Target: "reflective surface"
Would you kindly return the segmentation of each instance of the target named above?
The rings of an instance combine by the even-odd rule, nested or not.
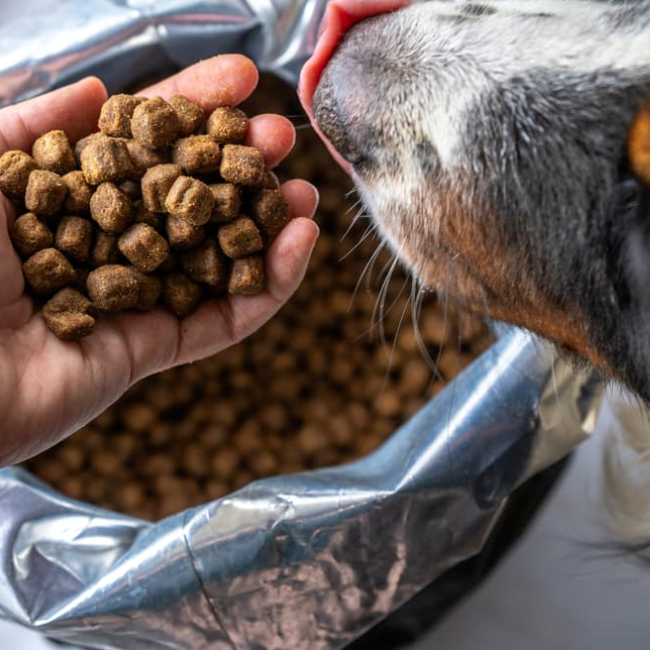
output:
[[[31,17],[0,25],[0,107],[41,93],[91,74],[99,74],[113,93],[149,75],[158,75],[220,53],[238,52],[249,55],[262,70],[274,73],[295,85],[301,67],[313,50],[318,28],[327,0],[216,0],[203,2],[182,0],[63,0]]]
[[[557,459],[592,433],[602,386],[593,374],[577,374],[549,348],[520,331],[507,334],[390,438],[380,449],[360,461],[344,466],[258,481],[227,497],[151,525],[65,499],[25,473],[11,469],[0,471],[0,503],[3,515],[0,525],[0,613],[57,638],[97,648],[230,648],[331,650],[343,647],[454,563],[479,551],[509,492],[527,476]]]

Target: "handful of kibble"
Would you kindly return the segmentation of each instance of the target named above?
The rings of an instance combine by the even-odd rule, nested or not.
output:
[[[242,144],[250,125],[246,114],[238,108],[219,107],[206,119],[202,109],[181,94],[167,101],[121,94],[110,97],[100,110],[99,131],[79,140],[73,147],[63,131],[53,130],[35,140],[31,153],[10,150],[0,157],[0,190],[25,210],[10,228],[11,241],[22,259],[26,288],[42,303],[41,314],[48,328],[63,340],[77,340],[92,333],[98,314],[132,309],[150,310],[160,303],[180,318],[193,312],[202,299],[227,294],[254,295],[265,288],[264,252],[289,219],[289,206],[273,173],[265,170],[262,152]]]

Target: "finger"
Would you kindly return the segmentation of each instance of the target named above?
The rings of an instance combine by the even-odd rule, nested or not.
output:
[[[319,194],[317,189],[312,185],[306,181],[299,179],[293,179],[282,184],[281,188],[282,192],[289,202],[291,218],[313,218],[319,201]]]
[[[281,116],[272,114],[263,114],[251,118],[244,144],[258,148],[263,154],[266,168],[271,169],[276,166],[289,154],[295,143],[296,136],[294,127],[289,120]]]
[[[101,107],[107,97],[106,89],[101,81],[94,77],[88,77],[76,83],[19,104],[0,110],[0,152],[13,149],[29,151],[35,139],[42,134],[54,129],[62,129],[71,141],[75,142],[92,131],[96,126]]]
[[[168,99],[177,94],[182,94],[202,107],[205,112],[209,112],[218,106],[236,106],[249,96],[256,87],[259,77],[257,69],[251,60],[242,55],[230,54],[217,56],[190,66],[177,74],[147,88],[139,94],[151,97],[158,96]]]

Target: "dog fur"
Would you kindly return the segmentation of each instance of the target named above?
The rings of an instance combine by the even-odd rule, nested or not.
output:
[[[363,203],[383,238],[423,287],[448,293],[465,307],[527,328],[549,339],[579,360],[588,360],[609,377],[628,386],[646,405],[650,402],[650,2],[610,3],[575,0],[505,0],[462,2],[432,0],[361,21],[344,36],[323,73],[312,103],[317,124],[339,153],[352,164],[351,172]],[[612,531],[633,550],[648,553],[650,509],[644,495],[650,490],[650,414],[627,403],[607,443],[604,464],[606,506]]]
[[[462,299],[465,306],[537,332],[624,383],[645,400],[650,401],[650,206],[648,186],[642,177],[650,144],[644,140],[650,95],[650,3],[618,4],[569,0],[498,0],[483,2],[430,1],[364,20],[346,34],[324,71],[314,98],[314,113],[319,126],[339,152],[352,163],[354,182],[380,233],[424,287],[440,290]]]

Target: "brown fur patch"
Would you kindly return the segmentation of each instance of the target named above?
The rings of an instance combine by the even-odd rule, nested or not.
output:
[[[628,132],[627,145],[627,153],[631,169],[641,182],[650,187],[650,106],[644,103],[639,110]]]
[[[386,221],[386,226],[394,232],[402,232],[398,239],[402,253],[424,284],[442,293],[449,291],[450,295],[462,299],[460,305],[483,316],[487,310],[492,317],[528,329],[589,360],[598,368],[612,375],[618,374],[599,353],[588,337],[586,320],[578,310],[566,310],[552,303],[533,282],[521,265],[521,257],[503,247],[492,233],[497,232],[495,216],[489,210],[468,202],[465,198],[473,194],[462,187],[462,180],[455,176],[453,184],[441,184],[436,189],[436,195],[445,197],[445,201],[431,201],[419,209],[397,217],[398,209]],[[437,231],[436,238],[422,234]]]

